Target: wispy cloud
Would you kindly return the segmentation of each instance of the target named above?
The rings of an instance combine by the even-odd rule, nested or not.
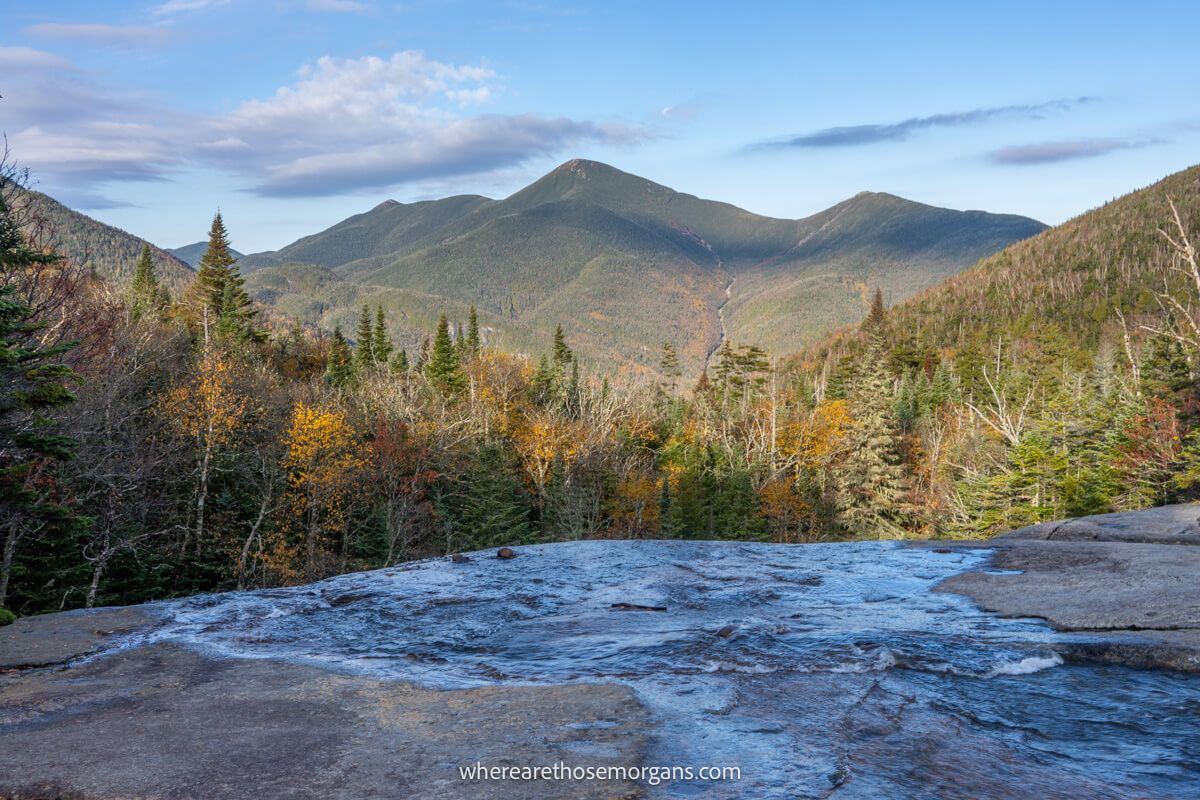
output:
[[[72,67],[67,60],[50,53],[23,46],[0,46],[0,68],[14,72],[27,72],[41,69],[58,70],[68,70]]]
[[[167,0],[153,8],[151,13],[157,16],[167,16],[184,12],[197,11],[220,6],[228,4],[229,0]]]
[[[690,121],[703,109],[704,103],[698,99],[692,99],[684,102],[662,108],[660,114],[661,118],[677,121]]]
[[[1065,112],[1084,104],[1095,102],[1097,98],[1084,96],[1070,99],[1059,99],[1039,104],[986,107],[964,111],[909,118],[896,122],[832,127],[771,140],[755,145],[753,149],[791,149],[849,147],[906,140],[918,133],[933,129],[976,125],[1003,118],[1042,119],[1048,114]]]
[[[306,6],[309,10],[326,12],[349,13],[364,13],[370,9],[366,4],[355,0],[307,0]]]
[[[0,48],[0,66],[21,65],[7,71],[18,78],[5,86],[4,125],[12,140],[17,158],[57,184],[91,195],[94,204],[106,182],[168,180],[180,169],[191,167],[219,168],[241,178],[249,191],[262,196],[326,196],[468,175],[485,176],[591,141],[619,145],[637,143],[649,135],[640,127],[528,114],[469,114],[463,107],[486,100],[499,76],[482,64],[447,64],[410,50],[387,57],[323,58],[300,69],[295,80],[264,99],[249,100],[225,113],[185,114],[93,82],[60,58],[28,48]]]
[[[1047,164],[1080,159],[1093,158],[1124,150],[1136,149],[1160,143],[1158,139],[1090,138],[1086,139],[1047,142],[1006,147],[995,150],[988,154],[988,159],[995,164],[1017,166],[1025,166]]]
[[[95,23],[68,24],[56,23],[48,23],[30,26],[25,29],[26,33],[41,38],[117,47],[148,47],[165,45],[169,41],[170,32],[166,27],[143,25],[115,25]]]

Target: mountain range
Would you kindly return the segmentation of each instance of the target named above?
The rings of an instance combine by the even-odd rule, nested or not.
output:
[[[661,343],[673,343],[686,375],[698,375],[722,340],[761,346],[777,355],[795,351],[862,317],[868,294],[878,285],[892,303],[903,300],[1044,229],[1044,224],[1022,216],[938,208],[882,193],[864,192],[810,217],[793,220],[760,216],[734,206],[681,193],[598,162],[575,159],[501,201],[471,194],[406,204],[390,200],[275,251],[246,255],[239,262],[253,297],[294,319],[331,331],[336,325],[352,336],[362,304],[385,307],[396,344],[415,351],[443,313],[460,323],[476,305],[486,341],[500,349],[535,354],[546,351],[557,323],[587,365],[640,378],[656,376]],[[32,193],[64,253],[120,283],[128,280],[143,240],[65,208],[48,197]],[[206,244],[199,242],[169,251],[153,249],[159,271],[174,290],[187,283]],[[236,235],[237,220],[225,220]]]
[[[249,255],[241,261],[251,294],[306,322],[352,332],[361,304],[385,306],[401,346],[416,347],[442,312],[462,321],[473,303],[491,343],[506,349],[535,353],[545,350],[555,325],[561,322],[573,347],[590,363],[650,376],[656,371],[660,343],[671,342],[679,352],[686,373],[697,374],[723,338],[780,353],[796,349],[862,316],[868,291],[879,285],[893,302],[908,297],[1012,243],[1039,233],[1046,226],[1027,217],[937,208],[887,194],[864,192],[808,218],[793,220],[763,217],[725,203],[696,198],[594,161],[571,160],[503,201],[471,195],[407,204],[389,201],[276,251]]]

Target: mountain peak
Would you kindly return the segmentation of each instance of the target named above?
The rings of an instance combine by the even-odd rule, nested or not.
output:
[[[575,158],[567,161],[557,167],[551,172],[562,174],[572,174],[587,180],[589,172],[595,173],[600,171],[615,172],[621,171],[609,165],[594,160]]]

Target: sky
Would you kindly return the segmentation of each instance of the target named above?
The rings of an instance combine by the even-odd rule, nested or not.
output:
[[[806,217],[860,191],[884,191],[937,206],[1024,214],[1054,224],[1200,161],[1200,49],[1193,44],[1200,6],[1193,2],[921,2],[596,2],[409,0],[6,0],[0,7],[0,125],[14,162],[31,169],[37,188],[89,215],[169,248],[201,240],[219,207],[236,248],[246,253],[275,249],[388,199],[410,202],[460,193],[505,197],[570,158],[593,158],[676,189],[777,217]]]

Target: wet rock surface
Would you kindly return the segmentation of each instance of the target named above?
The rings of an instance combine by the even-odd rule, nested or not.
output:
[[[1200,671],[1200,546],[1200,505],[1186,504],[1119,514],[1110,514],[1031,526],[998,537],[986,543],[993,551],[988,567],[952,576],[937,587],[936,591],[966,594],[987,610],[1009,617],[1034,617],[1044,619],[1057,631],[1076,635],[1062,639],[1059,648],[1066,656],[1146,667]]]
[[[1011,798],[1193,798],[1200,795],[1200,675],[1130,667],[1187,668],[1193,655],[1197,548],[1135,541],[1127,525],[1120,541],[1056,539],[1025,531],[990,542],[914,547],[882,542],[793,546],[692,542],[592,542],[517,548],[517,561],[497,560],[491,550],[463,563],[439,559],[287,589],[199,597],[147,606],[35,617],[0,631],[0,798],[459,798]],[[457,768],[478,762],[488,766],[737,766],[737,780],[601,781],[463,781]],[[658,613],[613,613],[623,605]]]

